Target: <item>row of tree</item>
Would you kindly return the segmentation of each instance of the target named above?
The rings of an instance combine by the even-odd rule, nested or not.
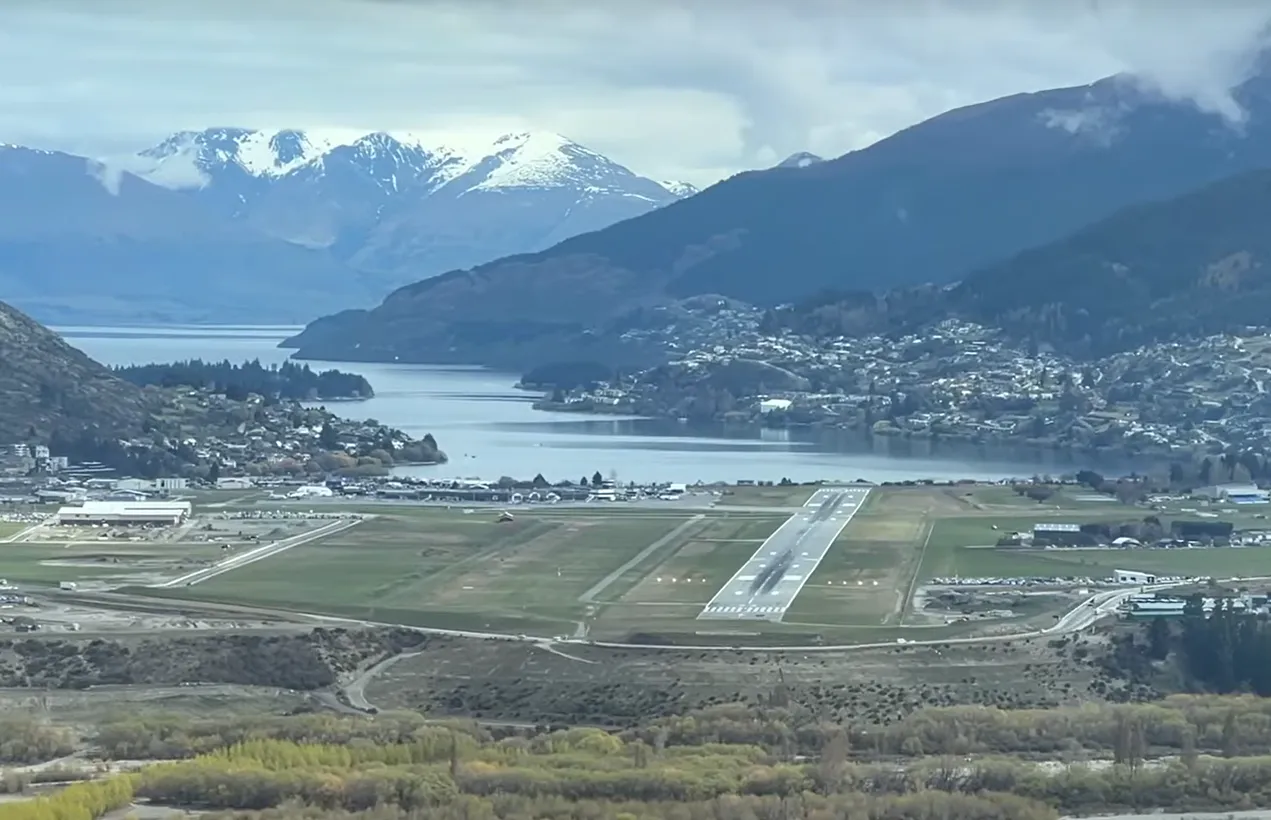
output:
[[[77,783],[51,795],[0,803],[0,820],[95,820],[107,813],[129,806],[133,800],[135,778],[131,775],[120,775],[96,781]]]
[[[120,366],[113,368],[115,375],[137,386],[182,387],[205,389],[224,394],[230,400],[241,401],[255,393],[270,402],[364,399],[374,396],[371,386],[363,376],[335,370],[314,371],[307,365],[288,361],[278,365],[263,365],[258,359],[235,365],[228,360],[214,362],[192,359],[172,363]]]
[[[747,795],[731,795],[713,800],[696,802],[573,800],[543,796],[501,795],[487,798],[461,795],[446,805],[429,807],[425,813],[388,803],[362,811],[323,808],[293,801],[273,809],[251,812],[212,812],[201,816],[207,820],[419,820],[422,816],[430,820],[845,820],[1055,820],[1057,812],[1035,801],[999,794],[971,795],[925,792],[905,795],[833,795],[799,794],[782,797]]]
[[[1037,816],[1030,811],[1045,806],[1064,812],[1155,809],[1186,810],[1246,808],[1271,803],[1271,757],[1218,759],[1189,754],[1175,761],[1150,764],[1136,750],[1135,732],[1147,727],[1121,722],[1118,765],[1103,768],[1079,766],[1056,769],[1012,759],[925,758],[910,765],[850,763],[845,736],[839,735],[814,762],[789,762],[756,747],[717,743],[655,751],[639,741],[623,742],[601,732],[575,732],[575,740],[559,749],[535,749],[515,738],[470,745],[455,737],[449,746],[415,754],[403,749],[315,747],[276,741],[244,744],[188,761],[152,766],[122,780],[128,785],[95,796],[96,805],[112,805],[120,794],[135,795],[157,804],[203,809],[265,810],[293,801],[328,811],[358,812],[387,804],[434,817],[437,810],[462,805],[484,807],[486,817],[501,801],[516,800],[525,808],[589,803],[609,809],[591,816],[615,817],[620,806],[638,816],[654,816],[668,804],[704,807],[724,801],[762,798],[804,806],[842,799],[866,801],[904,796],[943,808],[943,814],[909,816],[962,817],[958,807],[968,798],[990,799],[1004,817]]]
[[[65,756],[74,750],[74,736],[64,728],[50,725],[25,718],[6,717],[0,719],[0,764],[10,764],[21,765],[37,763]]]
[[[1172,661],[1171,670],[1182,676],[1185,685],[1194,690],[1220,693],[1252,692],[1262,697],[1271,696],[1271,622],[1260,616],[1233,609],[1229,599],[1220,599],[1211,613],[1204,612],[1204,598],[1198,594],[1187,598],[1182,618],[1174,621],[1159,619],[1144,623],[1138,635],[1123,636],[1105,662],[1118,674],[1149,683],[1157,673],[1154,663]]]
[[[125,718],[102,725],[95,740],[104,757],[116,759],[183,759],[242,744],[281,740],[317,749],[328,746],[343,749],[365,746],[394,750],[375,754],[408,755],[393,762],[434,762],[450,752],[452,739],[457,736],[461,751],[510,737],[533,752],[589,751],[618,740],[658,751],[718,742],[761,749],[790,758],[818,755],[840,737],[856,762],[907,756],[993,754],[1062,756],[1071,759],[1112,756],[1125,722],[1142,726],[1145,749],[1150,755],[1176,755],[1189,748],[1204,754],[1271,754],[1271,700],[1248,696],[1176,695],[1156,702],[1135,704],[1092,704],[1046,709],[1004,709],[974,706],[923,709],[888,725],[863,723],[846,726],[824,721],[816,712],[797,706],[722,705],[659,720],[613,735],[586,730],[552,731],[548,729],[491,731],[460,720],[439,727],[412,713],[385,713],[372,722],[326,714],[261,719],[192,721],[180,718]],[[56,736],[62,744],[50,747],[44,739],[24,751],[11,751],[12,761],[48,759],[49,748],[65,748],[65,733]],[[41,737],[33,727],[11,722],[7,735]]]

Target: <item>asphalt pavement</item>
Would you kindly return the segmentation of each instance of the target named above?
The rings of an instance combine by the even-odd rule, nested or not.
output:
[[[699,615],[699,619],[752,620],[780,621],[815,569],[865,500],[870,487],[817,490],[808,502],[764,542],[754,554],[715,595]]]

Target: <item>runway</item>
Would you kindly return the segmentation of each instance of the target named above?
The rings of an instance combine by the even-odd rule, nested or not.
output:
[[[699,615],[699,619],[739,619],[780,621],[806,582],[865,500],[870,487],[817,490],[800,511],[793,515],[759,547],[757,551],[716,594]]]

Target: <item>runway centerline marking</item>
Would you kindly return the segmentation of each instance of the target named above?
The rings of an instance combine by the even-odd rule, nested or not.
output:
[[[860,508],[869,492],[870,487],[849,487],[817,490],[800,511],[790,516],[741,566],[699,613],[698,619],[760,619],[779,622],[836,540]],[[745,603],[738,606],[738,597],[744,597]]]

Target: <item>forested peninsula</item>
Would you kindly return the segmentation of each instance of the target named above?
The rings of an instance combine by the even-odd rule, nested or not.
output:
[[[250,394],[260,395],[269,401],[324,401],[369,399],[375,395],[371,385],[363,376],[335,370],[315,371],[306,364],[285,362],[280,365],[263,365],[258,359],[238,364],[225,360],[214,362],[193,359],[170,363],[123,366],[112,368],[115,375],[137,386],[184,387],[207,389],[224,394],[232,400],[243,400]]]

